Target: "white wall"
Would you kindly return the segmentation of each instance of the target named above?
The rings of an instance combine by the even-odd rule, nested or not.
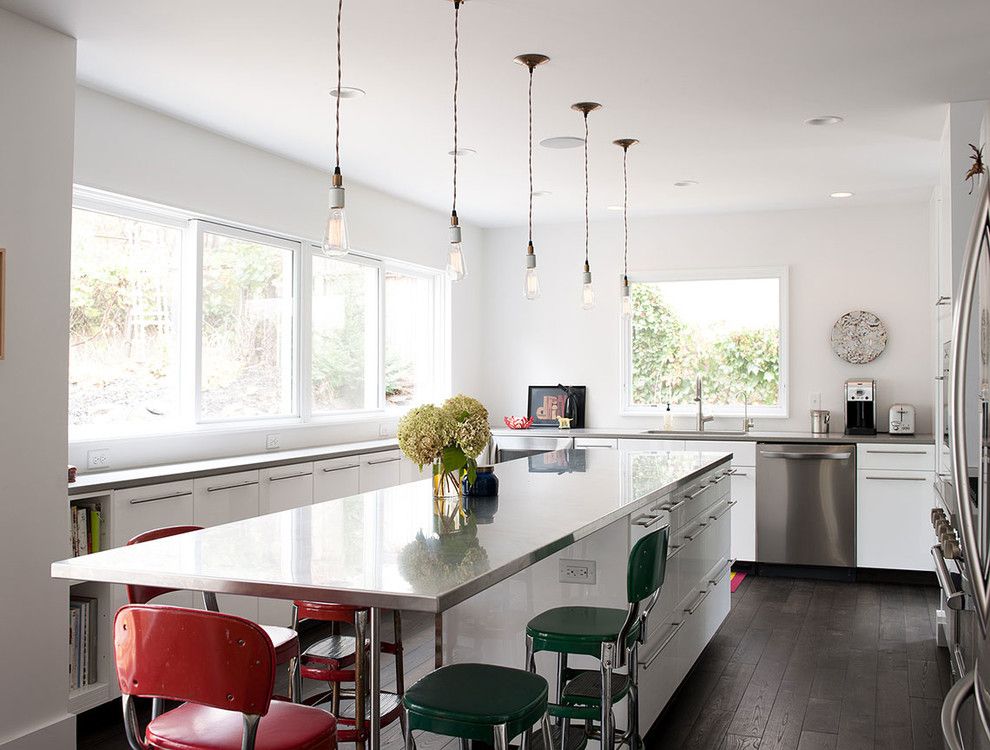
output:
[[[75,182],[81,184],[295,236],[321,238],[326,214],[328,174],[81,86],[76,93]],[[449,241],[449,217],[346,180],[350,237],[358,249],[437,268],[445,266]],[[469,273],[465,280],[453,286],[452,391],[477,394],[483,380],[478,340],[484,301],[481,231],[465,225],[464,244]],[[155,440],[153,449],[143,441],[100,441],[98,445],[111,447],[111,468],[263,451],[265,429],[198,435],[191,441],[187,434]],[[378,421],[331,426],[279,429],[283,449],[380,437]],[[87,449],[95,444],[76,444],[69,453],[71,462],[84,468]],[[394,433],[394,421],[385,420],[386,429]]]
[[[786,265],[789,269],[790,379],[789,418],[757,420],[757,429],[801,431],[810,430],[808,412],[811,392],[822,393],[822,407],[833,411],[833,430],[842,428],[842,384],[849,377],[872,377],[878,380],[880,425],[884,424],[892,401],[913,403],[918,409],[918,431],[930,431],[932,402],[928,208],[927,204],[858,208],[852,202],[833,209],[682,217],[630,218],[630,271],[697,269]],[[484,392],[492,415],[525,414],[527,385],[561,382],[588,385],[587,427],[659,427],[652,418],[620,417],[620,353],[619,290],[622,248],[621,215],[613,221],[592,223],[591,258],[599,303],[593,311],[581,311],[579,301],[584,242],[583,223],[536,228],[535,237],[543,293],[539,301],[527,302],[522,293],[525,228],[494,230],[486,235],[486,296],[496,304],[485,328],[487,362],[519,364],[490,369]],[[887,323],[890,334],[886,352],[870,365],[849,365],[831,352],[829,337],[832,325],[841,314],[854,309],[872,310]],[[739,427],[735,419],[717,421],[715,427]],[[690,420],[679,419],[678,426],[690,427]]]
[[[67,714],[66,586],[50,578],[50,563],[69,554],[65,485],[70,211],[72,171],[75,41],[0,9],[0,247],[7,248],[6,359],[0,361],[0,489],[5,515],[0,531],[0,747],[16,750],[74,748],[74,719]]]

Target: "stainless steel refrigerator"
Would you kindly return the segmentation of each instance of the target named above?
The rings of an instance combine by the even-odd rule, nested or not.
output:
[[[990,281],[990,179],[981,179],[977,207],[968,237],[959,286],[956,291],[949,373],[949,449],[951,457],[951,477],[945,498],[955,530],[961,541],[961,556],[950,555],[955,575],[950,574],[942,544],[932,548],[944,600],[953,611],[955,634],[952,649],[953,666],[958,676],[943,704],[941,719],[947,747],[953,750],[990,750],[990,506],[987,501],[990,451]],[[978,380],[966,378],[978,371]]]

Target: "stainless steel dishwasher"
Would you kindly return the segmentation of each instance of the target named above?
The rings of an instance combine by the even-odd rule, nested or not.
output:
[[[762,444],[757,445],[756,494],[757,536],[756,543],[756,562],[781,564],[856,567],[856,474],[855,445],[786,444]]]

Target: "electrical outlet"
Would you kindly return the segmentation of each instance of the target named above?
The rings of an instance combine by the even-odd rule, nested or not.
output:
[[[272,450],[280,448],[280,438],[278,434],[268,434],[266,437],[266,450]]]
[[[596,564],[595,560],[575,560],[561,559],[559,562],[559,581],[566,583],[575,583],[591,585],[595,584],[597,579]]]
[[[87,467],[90,469],[106,469],[110,467],[110,449],[97,449],[89,450],[87,454]]]
[[[810,396],[810,409],[816,410],[821,408],[821,392],[812,392]]]

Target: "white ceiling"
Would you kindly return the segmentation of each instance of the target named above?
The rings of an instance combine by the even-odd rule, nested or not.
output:
[[[523,224],[526,217],[526,70],[511,61],[520,52],[544,52],[553,60],[536,72],[536,138],[581,134],[581,116],[568,108],[575,100],[600,100],[605,109],[591,115],[592,211],[604,217],[606,205],[621,202],[621,152],[610,140],[636,136],[642,143],[630,151],[631,210],[640,214],[758,210],[835,205],[828,193],[847,189],[857,194],[842,205],[924,200],[933,184],[945,102],[990,98],[990,3],[985,0],[782,0],[685,2],[668,0],[468,0],[461,10],[461,143],[479,152],[461,160],[458,209],[463,221],[488,226]],[[331,161],[330,89],[335,85],[333,0],[0,0],[0,6],[78,38],[78,74],[81,82],[259,147],[323,168]],[[345,0],[343,84],[367,89],[367,97],[343,102],[343,169],[345,176],[441,210],[450,210],[452,4],[447,0]],[[537,222],[575,220],[583,215],[581,150],[551,151],[537,147],[535,188],[554,193],[536,202]],[[847,122],[833,127],[806,127],[803,120],[821,114],[842,114]],[[701,182],[693,188],[674,188],[671,183],[685,178]]]

